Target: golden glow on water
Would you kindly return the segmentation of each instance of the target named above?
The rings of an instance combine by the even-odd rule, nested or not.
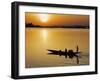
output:
[[[42,32],[42,34],[41,34],[43,37],[44,42],[48,41],[47,40],[48,35],[48,31],[45,29],[43,29]]]
[[[76,63],[76,59],[71,59],[71,60],[67,58],[66,60],[64,56],[62,56],[60,57],[56,55],[48,55],[48,50],[46,49],[56,50],[60,50],[65,51],[65,49],[70,50],[72,50],[76,52],[76,48],[77,44],[79,46],[79,50],[86,56],[81,58],[80,61],[80,65],[84,65],[82,64],[88,65],[89,63],[89,29],[82,29],[77,27],[83,27],[87,26],[86,28],[90,27],[89,26],[89,15],[67,14],[61,14],[43,13],[25,12],[25,47],[25,66],[26,68],[43,67],[49,67],[64,66],[68,66],[77,65]],[[69,25],[70,27],[70,28],[68,27]],[[65,27],[67,28],[64,28]],[[73,28],[74,27],[76,28]]]
[[[65,28],[67,29],[60,28],[62,29],[56,28],[52,28],[54,29],[48,28],[43,28],[45,29],[37,28],[26,28],[25,33],[26,33],[25,38],[25,47],[26,51],[25,62],[26,68],[43,67],[48,67],[63,66],[67,66],[76,65],[74,64],[78,65],[76,64],[76,60],[75,58],[70,60],[70,59],[67,58],[67,59],[63,56],[60,57],[56,55],[48,55],[48,53],[47,49],[60,50],[64,51],[66,47],[69,51],[69,49],[74,49],[72,50],[76,51],[76,47],[77,45],[79,46],[79,50],[84,53],[85,56],[86,54],[86,57],[82,57],[80,60],[80,64],[84,64],[88,65],[89,63],[89,56],[88,58],[89,52],[89,29],[69,29]]]

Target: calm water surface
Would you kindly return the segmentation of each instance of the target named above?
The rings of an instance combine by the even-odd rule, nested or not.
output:
[[[25,66],[26,68],[43,67],[49,67],[66,66],[83,65],[88,65],[89,63],[89,29],[69,29],[65,28],[67,29],[61,28],[51,28],[53,29],[47,28],[26,28],[25,33],[26,34],[25,37],[26,42],[25,47],[26,51],[25,62]],[[80,64],[77,64],[76,62],[76,58],[71,59],[67,58],[67,59],[63,56],[59,57],[61,56],[53,55],[49,55],[47,49],[60,50],[64,51],[66,47],[68,50],[71,49],[75,51],[76,51],[76,46],[78,45],[79,47],[79,51],[83,52],[81,53]]]

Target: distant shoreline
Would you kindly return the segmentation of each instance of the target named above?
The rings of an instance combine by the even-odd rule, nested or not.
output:
[[[28,28],[73,28],[71,29],[75,28],[79,29],[77,28],[82,29],[89,29],[89,26],[87,25],[57,25],[47,26],[35,25],[31,23],[25,24],[25,27]]]
[[[86,27],[82,28],[84,27],[25,27],[28,28],[56,28],[61,29],[59,28],[71,29],[90,29]]]

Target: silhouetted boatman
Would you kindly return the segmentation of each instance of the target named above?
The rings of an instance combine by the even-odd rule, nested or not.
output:
[[[77,60],[77,64],[79,64],[79,59],[78,55],[76,56]],[[78,44],[76,48],[77,49],[76,52],[77,50],[77,54],[79,49]]]
[[[77,44],[76,50],[77,49],[76,51],[78,52],[79,48]]]
[[[69,58],[73,59],[72,58],[74,57],[74,53],[73,50],[68,50],[68,54]]]
[[[67,49],[65,47],[65,51],[67,54]]]
[[[65,58],[67,58],[68,54],[67,53],[67,49],[65,47]]]
[[[49,49],[47,50],[51,52],[47,54],[50,54],[62,56],[65,56],[65,58],[69,57],[71,59],[75,57],[76,59],[77,64],[79,64],[79,52],[80,54],[78,45],[77,44],[76,49],[75,53],[72,49],[68,50],[65,48],[65,51],[57,50],[49,50]]]
[[[61,57],[62,52],[61,54],[61,50],[59,50],[59,53]]]

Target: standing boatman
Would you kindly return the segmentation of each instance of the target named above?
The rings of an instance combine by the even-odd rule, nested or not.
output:
[[[79,48],[77,44],[76,50],[77,49],[76,51],[78,52]]]
[[[77,57],[77,64],[79,64],[79,57],[77,55],[76,59]],[[77,54],[79,50],[78,44],[76,47]]]

